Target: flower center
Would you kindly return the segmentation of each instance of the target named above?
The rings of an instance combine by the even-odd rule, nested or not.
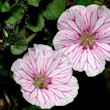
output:
[[[92,35],[88,32],[86,32],[82,35],[81,35],[79,39],[81,40],[81,44],[82,46],[87,47],[87,45],[90,45],[88,46],[93,47],[95,36],[96,35]]]
[[[41,80],[44,80],[44,78],[41,78]]]
[[[37,73],[35,78],[34,79],[34,83],[35,87],[37,87],[41,89],[43,89],[47,87],[47,86],[51,81],[51,77],[47,77],[46,74],[46,72],[45,72],[41,74],[39,73]]]
[[[86,38],[86,41],[89,42],[89,38]]]

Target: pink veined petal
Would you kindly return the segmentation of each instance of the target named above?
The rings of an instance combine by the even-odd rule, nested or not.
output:
[[[26,91],[23,89],[21,89],[21,91],[23,94],[23,96],[26,100],[27,101],[33,105],[39,106],[43,109],[48,109],[52,108],[55,104],[56,101],[52,92],[48,90],[44,89],[36,89],[38,88],[35,89],[31,92]]]
[[[99,50],[102,55],[103,56],[105,60],[110,61],[110,44],[105,43],[101,42],[96,42],[95,45],[96,43],[97,50]]]
[[[75,5],[77,6],[72,7],[61,14],[61,15],[58,20],[58,29],[61,30],[71,30],[77,33],[77,34],[81,34],[83,31],[83,26],[84,22],[83,18],[86,8],[83,6]]]
[[[77,60],[79,56],[79,55],[82,51],[83,50],[83,46],[81,46],[80,42],[81,41],[77,39],[79,39],[78,35],[71,32],[73,34],[71,36],[67,34],[70,32],[68,30],[64,31],[66,30],[61,30],[63,31],[58,32],[53,41],[55,48],[55,49],[59,49],[59,50],[63,51],[63,53],[70,59],[70,63],[72,60],[75,60],[75,62],[79,61]],[[72,42],[70,43],[66,42],[68,43],[64,42],[63,44],[63,41],[66,37],[66,40]],[[77,69],[81,71],[81,69],[77,68]],[[69,39],[69,38],[73,38],[74,39]]]
[[[62,85],[63,84],[59,85],[53,85],[55,84],[49,85],[48,89],[53,93],[56,101],[56,104],[55,105],[59,106],[63,106],[73,101],[74,99],[77,95],[79,87],[77,81],[75,77],[74,79],[73,75],[70,79],[69,81],[68,79],[68,82]]]
[[[47,58],[50,56],[51,56],[51,52],[53,52],[52,48],[48,46],[44,45],[46,46],[44,46],[40,44],[38,45],[34,45],[34,48],[30,49],[32,48],[30,48],[27,54],[23,57],[24,63],[24,68],[26,72],[30,72],[31,75],[32,73],[35,77],[37,73],[40,73],[45,72],[46,68],[45,67],[46,64],[44,63],[48,63],[44,60]]]
[[[14,73],[13,76],[16,82],[22,86],[24,88],[26,89],[24,90],[32,91],[34,89],[33,82],[33,77],[29,74],[24,71],[22,67],[23,67],[23,60],[19,59],[15,61],[12,66],[11,69]]]
[[[34,44],[35,49],[36,61],[37,69],[37,73],[41,73],[46,72],[47,67],[49,59],[52,57],[53,53],[53,51],[51,47],[46,45],[45,46],[41,44],[38,45]]]
[[[13,64],[11,67],[11,71],[15,71],[21,69],[21,67],[23,64],[23,60],[21,59],[17,59]]]
[[[22,84],[21,85],[23,89],[29,92],[33,91],[35,88],[34,83],[33,85],[33,81],[25,80],[26,79],[22,80]]]
[[[48,69],[47,73],[47,77],[51,77],[52,78],[51,81],[52,84],[61,84],[67,82],[70,78],[72,74],[72,67],[70,63],[67,61],[69,61],[68,58],[66,58],[63,54],[62,56],[61,51],[58,51],[54,52],[54,54],[52,62],[50,63],[50,67]]]
[[[86,51],[86,53],[87,57],[85,61],[86,61],[84,67],[85,73],[86,71],[87,76],[95,76],[102,72],[103,72],[105,65],[105,61],[103,57],[99,51],[96,51],[98,50],[94,47],[93,49],[89,49],[89,47]]]
[[[53,43],[55,47],[55,49],[64,49],[66,47],[68,50],[67,46],[68,47],[75,44],[80,43],[80,40],[78,39],[80,39],[78,35],[75,33],[69,30],[63,30],[59,31],[56,35],[53,40]]]
[[[35,77],[37,73],[40,73],[45,72],[46,68],[45,65],[46,67],[47,60],[46,59],[50,57],[52,54],[51,52],[53,52],[52,48],[48,46],[45,45],[45,46],[38,44],[40,45],[34,45],[34,48],[30,48],[28,49],[28,53],[24,55],[26,56],[23,57],[24,65],[24,69],[26,72],[31,74]]]
[[[22,80],[23,79],[33,80],[33,77],[31,76],[27,73],[26,74],[22,67],[23,65],[23,61],[21,59],[17,59],[19,60],[16,60],[13,64],[11,68],[11,71],[15,72],[14,73],[14,77],[16,77],[20,80],[17,82],[21,82],[20,79]]]
[[[110,27],[108,27],[100,31],[96,34],[96,41],[99,42],[106,43],[110,43]]]
[[[98,52],[98,50],[94,48],[95,49],[90,49],[88,47],[86,51],[86,49],[81,52],[83,53],[80,53],[80,54],[77,65],[75,64],[75,67],[73,64],[73,68],[77,70],[79,67],[82,71],[83,70],[86,72],[87,76],[95,76],[102,72],[104,69],[105,65],[105,61],[103,57],[100,52],[99,50]],[[77,62],[73,62],[75,63]]]
[[[35,48],[29,48],[28,51],[29,52],[24,55],[23,60],[24,70],[30,74],[33,74],[31,75],[35,76],[37,72],[37,66],[35,60],[36,59],[35,52]]]
[[[94,4],[92,5],[90,5],[86,7],[87,11],[85,18],[85,20],[88,24],[88,26],[89,32],[93,34],[94,33],[96,33],[105,28],[109,26],[110,26],[110,18],[109,20],[110,16],[110,12],[109,9],[105,6],[101,6]]]

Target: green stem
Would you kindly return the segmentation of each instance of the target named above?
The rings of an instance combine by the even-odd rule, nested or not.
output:
[[[31,35],[25,40],[27,40],[27,44],[28,43],[35,37],[36,33],[35,33]]]
[[[20,0],[16,0],[16,2],[10,7],[12,7],[18,3],[19,1]]]

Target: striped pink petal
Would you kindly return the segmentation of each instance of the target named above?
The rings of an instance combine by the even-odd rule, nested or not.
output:
[[[70,61],[73,65],[73,69],[76,70],[81,71],[85,71],[88,77],[89,76],[95,76],[102,72],[104,70],[105,66],[105,61],[102,55],[99,50],[96,49],[98,48],[96,48],[89,50],[91,49],[87,47],[87,49],[80,49],[75,52],[73,52],[70,56],[69,54],[70,60]]]
[[[110,43],[108,44],[101,42],[96,42],[95,45],[96,43],[97,50],[101,53],[105,60],[110,61]]]
[[[65,56],[60,53],[60,51],[55,51],[51,62],[49,67],[47,71],[47,76],[52,78],[51,83],[57,84],[61,84],[67,82],[70,78],[72,74],[72,68],[71,70],[72,67],[70,63],[68,62],[68,58],[65,57]]]
[[[110,26],[110,18],[109,20],[110,16],[110,10],[105,6],[101,6],[94,4],[92,5],[90,5],[86,7],[87,11],[85,17],[86,25],[88,25],[89,32],[92,33],[97,33],[103,29]]]
[[[72,7],[61,14],[61,15],[58,20],[58,29],[61,30],[71,30],[77,33],[77,34],[81,34],[83,31],[83,27],[84,21],[83,17],[86,9],[84,6],[79,6],[75,5],[77,6]]]
[[[53,85],[55,84],[49,85],[48,89],[53,93],[56,101],[56,105],[59,106],[60,106],[64,105],[62,106],[66,105],[74,100],[75,97],[77,96],[78,92],[77,92],[79,88],[77,81],[77,79],[72,76],[69,81],[64,84],[58,85]]]
[[[110,43],[110,27],[108,27],[100,31],[96,34],[96,41],[98,42],[102,42],[108,44]]]
[[[30,103],[34,105],[39,106],[43,109],[50,108],[54,106],[54,105],[58,105],[60,104],[57,104],[59,99],[56,99],[56,97],[53,91],[56,91],[56,87],[58,86],[58,89],[61,85],[63,91],[64,87],[68,89],[66,93],[65,91],[65,95],[64,98],[66,95],[67,100],[66,102],[64,101],[59,105],[63,105],[64,105],[71,102],[76,96],[71,93],[70,92],[71,90],[75,94],[76,91],[76,95],[78,90],[78,85],[77,81],[74,77],[71,79],[70,79],[72,75],[72,67],[70,63],[68,62],[68,58],[65,57],[61,51],[53,51],[51,47],[44,45],[36,45],[35,43],[34,48],[30,48],[26,54],[24,55],[23,59],[19,59],[14,62],[11,68],[12,72],[13,70],[13,75],[16,82],[21,85],[21,90],[23,94],[23,97]],[[64,93],[62,92],[61,92],[63,97]],[[51,91],[50,87],[53,87]],[[72,84],[73,86],[71,86]],[[73,87],[74,85],[75,87]],[[70,97],[71,95],[71,99]],[[73,83],[74,81],[74,84]],[[43,84],[45,85],[42,85]]]
[[[96,33],[105,28],[109,26],[110,26],[110,18],[109,20],[110,14],[110,10],[105,6],[101,6],[94,4],[92,5],[90,5],[86,7],[78,5],[72,7],[67,10],[61,14],[61,15],[58,20],[58,29],[61,30],[71,30],[79,34],[81,34],[85,32],[86,31],[88,31],[93,34],[94,33]]]
[[[23,60],[19,59],[15,61],[11,68],[11,69],[14,73],[13,78],[14,76],[15,81],[19,84],[22,85],[23,88],[29,91],[32,91],[35,87],[33,85],[33,76],[32,76],[28,73],[25,72],[22,67],[23,67]]]
[[[24,89],[21,89],[21,91],[23,94],[24,99],[26,99],[26,101],[27,101],[33,105],[39,106],[43,109],[47,108],[46,109],[52,108],[55,104],[56,102],[54,95],[50,90],[46,89],[39,89],[35,88],[32,92],[25,91]]]
[[[53,43],[55,47],[55,49],[65,49],[66,50],[67,49],[68,51],[68,48],[74,45],[76,45],[80,43],[80,39],[78,35],[72,31],[68,30],[62,30],[60,31],[59,31],[56,35],[53,40]]]
[[[35,76],[36,76],[37,73],[42,73],[46,71],[46,64],[48,61],[48,60],[52,55],[53,50],[52,49],[51,47],[47,46],[39,45],[41,44],[37,45],[35,43],[34,47],[36,48],[30,48],[28,49],[28,53],[24,55],[23,59],[24,63],[24,66],[23,67],[26,72],[31,74]]]

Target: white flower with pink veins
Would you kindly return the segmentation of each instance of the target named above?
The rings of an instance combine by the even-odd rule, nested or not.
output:
[[[95,76],[102,72],[104,72],[103,71],[105,67],[105,60],[110,61],[110,10],[105,6],[100,6],[93,4],[93,5],[86,6],[88,7],[78,5],[74,6],[62,13],[58,20],[58,27],[59,31],[54,38],[53,42],[55,47],[55,49],[63,51],[64,54],[68,57],[70,62],[72,65],[73,69],[82,72],[80,71],[85,71],[88,77],[89,76]]]
[[[34,44],[34,48],[29,48],[28,53],[25,54],[23,58],[24,59],[19,59],[14,62],[11,68],[11,69],[13,72],[13,76],[16,82],[17,83],[21,85],[21,92],[23,93],[23,97],[30,103],[33,105],[39,106],[43,109],[48,108],[50,108],[56,105],[57,106],[63,106],[73,101],[74,99],[77,95],[79,87],[78,84],[77,79],[73,76],[72,75],[72,67],[68,60],[61,52],[57,51],[53,51],[51,47],[44,45],[39,44],[39,45]]]

